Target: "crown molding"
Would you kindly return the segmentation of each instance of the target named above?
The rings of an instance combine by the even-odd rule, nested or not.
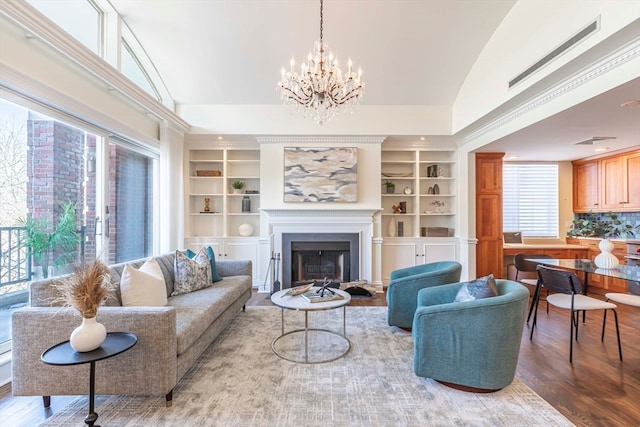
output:
[[[140,107],[145,113],[154,115],[160,120],[166,120],[183,129],[184,134],[189,131],[191,125],[135,84],[102,58],[80,43],[74,38],[54,24],[37,10],[25,2],[13,1],[1,1],[0,6],[0,12],[17,25],[24,29],[25,37],[36,38],[49,46],[89,73],[102,81],[105,85],[105,90],[114,90],[121,95]]]
[[[261,144],[377,144],[381,144],[387,138],[384,136],[373,136],[369,137],[351,136],[270,136],[268,137],[256,137],[256,140]]]

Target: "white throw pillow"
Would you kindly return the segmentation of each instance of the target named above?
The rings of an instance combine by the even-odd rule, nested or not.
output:
[[[164,277],[157,261],[153,257],[144,263],[138,270],[129,264],[126,264],[123,272],[121,278],[120,286],[121,296],[123,306],[163,306],[167,305],[167,297]]]

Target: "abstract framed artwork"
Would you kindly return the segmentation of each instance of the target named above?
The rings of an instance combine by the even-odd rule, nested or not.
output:
[[[357,202],[357,148],[353,147],[339,148],[334,147],[328,148],[292,148],[284,147],[284,202]]]

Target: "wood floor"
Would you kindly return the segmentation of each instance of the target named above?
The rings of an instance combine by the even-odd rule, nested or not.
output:
[[[530,325],[525,325],[517,374],[520,379],[577,426],[623,427],[640,425],[640,309],[619,305],[618,311],[624,361],[620,362],[618,358],[616,339],[612,315],[607,318],[607,330],[604,343],[600,341],[602,318],[601,313],[589,313],[585,324],[580,324],[579,340],[574,346],[573,364],[569,364],[569,315],[553,307],[547,316],[542,302],[533,341],[529,340]],[[41,397],[12,397],[9,385],[0,388],[0,425],[13,427],[32,426],[36,425],[67,404],[73,397],[52,397],[50,410],[43,409]],[[374,298],[353,298],[351,306],[386,306],[384,293]],[[265,294],[255,293],[247,305],[263,306],[272,304]]]

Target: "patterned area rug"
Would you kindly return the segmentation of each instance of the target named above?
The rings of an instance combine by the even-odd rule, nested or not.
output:
[[[454,390],[432,380],[415,376],[412,367],[412,334],[386,325],[386,307],[346,307],[346,326],[351,348],[346,356],[331,363],[302,364],[285,361],[275,355],[271,347],[272,340],[281,332],[281,309],[268,307],[248,307],[206,352],[175,388],[173,406],[166,409],[163,396],[146,397],[126,396],[98,396],[96,403],[99,425],[120,427],[147,426],[320,426],[324,427],[363,426],[572,426],[570,422],[529,388],[517,379],[508,387],[496,393],[476,394]],[[83,420],[87,413],[88,398],[79,397],[40,426],[85,426]],[[329,334],[312,334],[309,353],[322,358],[325,348],[330,352],[323,356],[331,357],[345,349],[339,337]],[[309,326],[342,331],[342,309],[310,313]],[[290,334],[277,350],[299,358],[303,334]],[[304,316],[301,312],[285,311],[285,330],[303,326]],[[324,336],[330,337],[326,347],[321,342]]]

